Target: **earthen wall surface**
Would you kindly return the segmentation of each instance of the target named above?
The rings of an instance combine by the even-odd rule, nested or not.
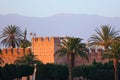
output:
[[[14,62],[18,57],[22,57],[23,55],[31,52],[31,49],[29,48],[24,49],[22,48],[6,48],[2,49],[2,54],[1,52],[0,56],[3,60],[4,62],[3,66],[5,64],[10,64],[14,63]]]
[[[37,55],[37,58],[43,62],[44,64],[48,63],[63,64],[68,64],[68,60],[67,60],[66,56],[65,56],[61,58],[60,58],[56,55],[55,57],[54,55],[55,51],[59,49],[58,45],[60,45],[61,39],[60,37],[44,37],[46,38],[40,37],[36,37],[32,39],[32,48],[25,48],[27,49],[19,48],[12,48],[2,49],[2,54],[0,54],[0,57],[3,58],[4,62],[4,64],[9,63],[7,64],[14,63],[14,62],[18,56],[19,57],[20,57],[24,55],[24,53],[30,53],[31,51],[35,54],[33,55]],[[94,61],[92,60],[96,60],[98,62],[107,62],[107,60],[102,60],[102,49],[90,49],[88,55],[87,53],[89,60],[89,62],[86,60],[80,57],[76,56],[75,59],[75,65],[77,66],[83,64],[90,64]]]
[[[37,38],[32,39],[32,45],[33,43],[32,49],[33,53],[38,56],[36,57],[44,63],[44,64],[49,63],[54,63],[54,54],[57,49],[57,45],[60,44],[59,39],[59,37],[44,37],[46,38],[41,37],[37,37]]]

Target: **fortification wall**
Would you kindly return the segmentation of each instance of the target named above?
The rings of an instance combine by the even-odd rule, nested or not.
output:
[[[33,46],[32,46],[32,50],[33,50],[35,55],[37,55],[38,59],[42,61],[44,64],[49,63],[64,64],[68,64],[68,60],[67,60],[66,56],[65,56],[61,58],[60,58],[56,55],[55,57],[54,55],[55,51],[59,49],[58,45],[60,45],[61,39],[61,37],[43,37],[45,38],[41,37],[35,37],[37,38],[33,38],[32,41],[32,45],[35,45]],[[86,60],[80,57],[77,57],[76,55],[75,60],[75,65],[78,66],[76,65],[86,64],[90,64],[94,61],[92,60],[96,60],[97,62],[101,62],[103,63],[108,61],[106,60],[102,60],[102,54],[101,56],[102,52],[102,49],[89,49],[88,58],[89,58],[89,62]]]
[[[87,64],[85,65],[89,64],[92,64],[93,61],[96,60],[96,62],[100,62],[104,63],[109,61],[107,59],[103,60],[102,59],[102,49],[89,49],[87,54],[88,56],[89,61],[85,60],[87,59],[82,58],[79,56],[75,56],[75,66],[80,66],[78,65]],[[55,63],[58,64],[68,64],[68,60],[67,60],[66,56],[65,56],[61,58],[60,59],[57,55],[56,57],[56,59]]]
[[[20,57],[24,55],[24,53],[30,53],[31,51],[31,49],[29,48],[24,49],[22,48],[5,48],[0,50],[3,52],[0,54],[0,57],[4,60],[4,64],[2,64],[2,65],[14,63],[14,61],[18,58],[16,57]]]
[[[32,41],[32,46],[33,44],[32,49],[34,54],[38,56],[36,57],[44,63],[44,64],[49,63],[54,63],[54,54],[57,49],[56,50],[56,46],[59,42],[60,44],[59,40],[60,42],[59,37],[44,37],[46,38],[40,37],[36,37],[38,38],[33,38]]]
[[[32,52],[35,53],[33,54],[38,56],[36,57],[44,63],[44,64],[49,63],[64,64],[68,64],[68,60],[67,60],[66,56],[65,56],[61,58],[60,58],[56,55],[55,57],[54,55],[55,51],[59,49],[58,45],[60,45],[61,39],[60,37],[44,37],[46,38],[40,37],[34,37],[36,38],[32,38]],[[6,49],[2,49],[2,54],[0,54],[0,57],[3,58],[4,62],[4,64],[8,63],[9,64],[14,63],[14,61],[18,58],[16,57],[20,57],[24,55],[24,53],[29,53],[31,52],[31,48],[25,48],[27,49],[19,48],[8,48]],[[90,64],[94,61],[92,60],[96,60],[97,62],[101,62],[103,63],[108,61],[106,60],[102,60],[102,49],[89,49],[89,53],[87,54],[89,59],[89,62],[86,60],[80,57],[77,57],[76,55],[75,59],[75,63],[76,67],[77,65],[86,64]]]

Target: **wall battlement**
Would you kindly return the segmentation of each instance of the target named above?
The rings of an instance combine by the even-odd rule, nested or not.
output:
[[[34,37],[36,38],[32,38],[32,42],[34,39],[35,43],[36,41],[39,42],[52,41],[56,40],[54,39],[59,39],[59,37]]]
[[[25,48],[27,49],[21,48],[3,48],[5,49],[1,49],[3,56],[5,54],[9,55],[10,54],[14,54],[12,55],[16,54],[14,55],[18,54],[29,53],[31,52],[31,48]],[[87,54],[101,54],[102,53],[102,49],[92,49],[88,50],[89,53]]]
[[[88,52],[92,54],[99,54],[100,52],[100,54],[104,51],[101,49],[89,49]]]
[[[31,52],[31,49],[29,48],[23,49],[25,48],[5,48],[1,50],[2,52],[2,54],[8,54],[6,55],[13,54],[13,55],[16,54],[14,55],[18,54],[29,53]]]
[[[10,64],[14,63],[14,62],[18,57],[22,57],[24,54],[25,52],[26,54],[31,52],[31,48],[25,48],[27,49],[19,48],[5,48],[0,50],[3,52],[0,54],[1,59],[2,58],[4,62],[5,63],[1,65]]]
[[[0,54],[0,57],[3,58],[4,62],[4,64],[8,63],[9,64],[14,63],[14,61],[18,58],[16,57],[20,57],[24,55],[24,53],[30,53],[32,49],[33,54],[38,56],[36,57],[44,63],[44,64],[48,63],[67,64],[68,62],[66,58],[67,57],[59,58],[57,57],[59,56],[54,56],[54,53],[57,52],[55,51],[59,49],[58,45],[62,44],[60,43],[64,37],[35,37],[33,38],[32,39],[32,44],[31,48],[25,48],[27,49],[19,48],[8,48],[2,49],[2,54]],[[88,62],[80,57],[76,57],[75,60],[75,65],[88,64],[90,64],[94,61],[92,60],[96,60],[98,62],[104,62],[106,61],[102,61],[102,51],[104,50],[100,49],[88,49],[88,54],[89,62]]]
[[[75,66],[77,66],[83,64],[90,64],[95,60],[97,61],[95,62],[100,62],[104,63],[108,61],[105,59],[106,60],[102,60],[102,56],[103,50],[101,49],[88,49],[88,53],[87,53],[89,61],[87,61],[87,60],[77,56],[75,56]],[[57,55],[55,58],[55,60],[56,58],[55,63],[60,64],[68,64],[68,62],[66,58],[67,57],[60,58],[59,59]]]
[[[3,48],[5,49],[1,49],[3,55],[4,54],[16,54],[29,53],[31,52],[31,48],[25,48],[27,49],[21,48]],[[89,54],[99,54],[100,53],[101,54],[103,50],[101,49],[90,49],[88,50]]]

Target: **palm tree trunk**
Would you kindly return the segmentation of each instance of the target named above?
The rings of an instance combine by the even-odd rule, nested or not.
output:
[[[69,66],[69,80],[72,80],[71,75],[71,70]]]
[[[71,72],[72,68],[71,63],[71,55],[66,56],[68,57],[68,62],[69,74],[69,80],[72,80],[72,76]]]
[[[13,41],[12,40],[12,45],[11,43],[12,48],[15,48],[15,45]]]
[[[72,73],[72,69],[74,66],[74,61],[75,63],[74,59],[75,61],[74,57],[75,59],[75,54],[73,52],[71,55],[71,65],[70,63],[71,67],[71,80],[73,80]]]
[[[114,76],[115,80],[118,80],[118,68],[117,70],[118,66],[118,59],[114,59],[113,61],[114,69]]]
[[[74,60],[75,56],[74,52],[72,55],[71,53],[71,67],[73,68],[74,67],[74,63],[75,61]]]

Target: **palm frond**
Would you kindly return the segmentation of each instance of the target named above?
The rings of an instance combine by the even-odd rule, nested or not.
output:
[[[111,42],[114,38],[118,37],[119,35],[120,30],[115,30],[113,26],[113,29],[111,26],[107,25],[103,25],[103,27],[102,25],[100,29],[98,28],[95,29],[95,31],[97,34],[92,35],[88,40],[90,43],[90,45],[101,45],[107,47],[108,47]]]
[[[19,26],[18,28],[16,25],[12,25],[5,27],[2,32],[0,36],[0,39],[3,39],[1,42],[2,45],[6,47],[11,47],[9,46],[15,47],[19,46],[22,39],[23,39],[23,35],[21,30]]]
[[[18,57],[15,61],[14,63],[18,65],[27,64],[29,65],[33,65],[35,63],[40,63],[38,62],[43,63],[36,58],[36,57],[37,56],[32,53],[27,53],[29,54],[25,54],[21,57]]]
[[[61,57],[65,56],[66,55],[68,59],[69,59],[73,58],[71,59],[75,59],[73,57],[75,56],[72,54],[79,55],[81,57],[82,57],[88,60],[87,54],[86,53],[87,51],[86,44],[85,44],[81,42],[83,39],[72,37],[67,37],[69,36],[65,37],[65,39],[63,39],[62,43],[61,41],[61,45],[59,45],[59,49],[55,52],[55,55],[57,55]],[[72,57],[72,55],[73,55],[73,56]],[[70,58],[70,57],[71,57],[71,58]]]
[[[103,60],[104,58],[113,59],[118,59],[119,61],[120,57],[120,41],[114,41],[110,44],[109,49],[108,47],[106,51],[105,49],[103,56]]]

